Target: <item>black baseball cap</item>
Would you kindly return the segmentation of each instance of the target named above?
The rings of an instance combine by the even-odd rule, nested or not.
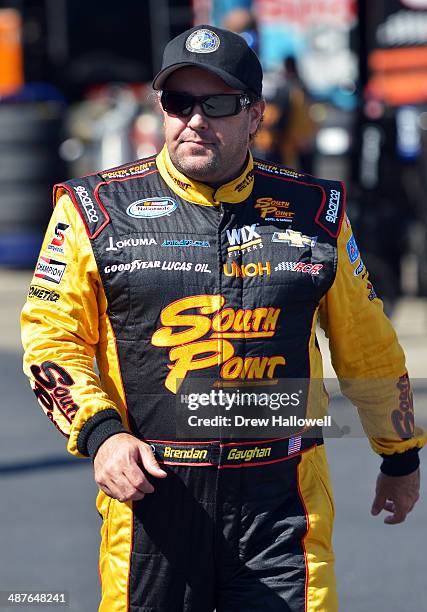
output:
[[[196,66],[207,70],[218,76],[230,87],[247,91],[251,91],[260,97],[262,93],[262,82],[263,74],[260,62],[256,54],[247,44],[243,37],[231,31],[208,25],[198,25],[182,33],[170,41],[164,49],[162,68],[153,81],[153,89],[158,90],[163,89],[165,81],[175,70],[187,66]]]

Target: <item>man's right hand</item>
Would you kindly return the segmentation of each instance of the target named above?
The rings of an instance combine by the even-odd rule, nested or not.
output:
[[[109,496],[123,502],[130,500],[142,500],[146,493],[152,493],[154,489],[141,468],[141,464],[147,473],[157,478],[163,478],[168,475],[160,467],[155,458],[150,445],[127,433],[117,433],[101,444],[95,456],[94,463],[94,478],[99,487]]]

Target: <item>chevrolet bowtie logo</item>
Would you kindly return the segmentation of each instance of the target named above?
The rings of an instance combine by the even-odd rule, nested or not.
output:
[[[272,242],[277,242],[300,248],[307,246],[314,247],[317,241],[317,236],[313,237],[305,236],[300,232],[288,229],[284,232],[274,232],[272,238]]]

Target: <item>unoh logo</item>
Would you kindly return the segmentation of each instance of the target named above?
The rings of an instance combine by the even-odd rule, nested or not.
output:
[[[157,218],[171,214],[178,206],[177,202],[171,198],[165,197],[153,197],[135,201],[129,206],[126,211],[129,216],[136,218]]]

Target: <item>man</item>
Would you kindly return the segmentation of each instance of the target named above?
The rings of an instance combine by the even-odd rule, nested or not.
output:
[[[419,497],[418,450],[424,442],[422,432],[414,430],[410,390],[401,349],[370,283],[344,212],[344,192],[341,183],[321,180],[262,162],[254,162],[247,148],[263,117],[262,72],[258,59],[239,35],[210,26],[198,26],[178,36],[166,46],[162,69],[154,80],[163,113],[166,144],[160,155],[56,186],[56,206],[43,246],[22,318],[26,370],[44,412],[66,437],[71,454],[93,458],[95,479],[101,489],[96,504],[103,518],[101,551],[102,611],[146,610],[200,612],[337,610],[331,542],[333,507],[323,439],[314,429],[296,430],[291,437],[256,435],[213,439],[199,426],[199,438],[181,436],[183,407],[175,406],[181,390],[211,377],[221,390],[233,386],[277,384],[279,380],[322,378],[321,356],[314,338],[318,315],[329,335],[334,364],[346,393],[356,402],[374,450],[384,456],[372,513],[389,510],[388,523],[402,522]],[[383,381],[375,398],[354,381],[367,378]],[[309,399],[303,406],[304,414],[312,409]],[[96,355],[100,378],[92,367]],[[327,401],[322,386],[321,405]]]

